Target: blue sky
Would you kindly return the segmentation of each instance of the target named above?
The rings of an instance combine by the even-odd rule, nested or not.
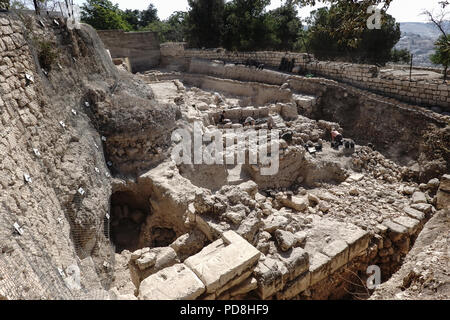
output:
[[[439,7],[438,3],[442,0],[394,0],[388,12],[396,18],[397,22],[421,22],[426,21],[424,17],[419,14],[424,10],[422,9],[437,10]],[[142,10],[146,8],[149,3],[153,3],[158,10],[159,17],[163,19],[167,18],[173,11],[186,11],[188,8],[188,0],[112,0],[113,3],[118,3],[121,9],[137,9]],[[300,9],[300,16],[305,17],[309,16],[309,12],[314,8],[309,7]],[[282,0],[272,0],[269,8],[276,8],[281,4]],[[83,0],[74,0],[74,2],[80,4],[84,2]]]

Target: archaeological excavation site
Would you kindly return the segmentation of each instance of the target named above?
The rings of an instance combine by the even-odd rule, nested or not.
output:
[[[183,43],[159,43],[152,32],[96,31],[87,24],[71,29],[62,17],[0,12],[0,300],[363,300],[406,299],[441,300],[450,298],[449,249],[450,214],[450,85],[439,79],[422,79],[418,70],[412,80],[396,76],[394,71],[373,65],[321,61],[306,53],[276,52],[230,52],[224,49],[191,49]],[[296,61],[291,73],[280,68],[287,61]],[[214,162],[204,161],[209,150],[214,150]],[[200,153],[201,161],[194,161],[196,151]]]

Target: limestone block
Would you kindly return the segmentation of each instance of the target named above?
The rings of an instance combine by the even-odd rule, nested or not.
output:
[[[207,103],[203,102],[200,102],[196,104],[196,108],[200,111],[207,111],[209,109],[209,105]]]
[[[222,295],[225,292],[229,290],[234,287],[235,287],[244,282],[251,277],[252,274],[254,270],[252,269],[250,269],[231,281],[226,284],[226,285],[218,289],[215,293],[218,296]]]
[[[271,233],[278,229],[284,228],[288,223],[289,222],[287,218],[281,215],[273,215],[262,221],[264,224],[264,231]]]
[[[140,270],[144,270],[151,267],[155,265],[157,258],[157,256],[155,252],[150,252],[143,254],[140,258],[136,259],[136,263]]]
[[[433,206],[430,204],[418,203],[420,204],[412,204],[411,207],[412,208],[419,211],[424,212],[422,213],[428,214],[432,213]]]
[[[240,109],[229,109],[225,111],[225,118],[234,120],[236,121],[242,118],[242,110]]]
[[[354,227],[356,228],[349,229],[345,229],[346,231],[344,235],[341,231],[340,234],[341,238],[348,244],[349,248],[349,261],[350,261],[360,254],[360,253],[368,248],[370,240],[370,234],[362,229]]]
[[[284,276],[288,272],[287,269],[282,262],[271,258],[266,257],[264,261],[260,261],[254,271],[254,275],[258,282],[258,287],[257,292],[260,298],[264,300],[275,294],[277,292],[283,289],[285,284],[283,280]]]
[[[281,116],[286,120],[292,120],[297,118],[298,116],[297,106],[292,104],[281,104]]]
[[[304,249],[300,248],[295,248],[287,252],[281,253],[277,255],[279,259],[283,262],[285,266],[288,270],[289,276],[289,280],[295,279],[297,277],[301,274],[309,270],[309,255]]]
[[[433,179],[431,179],[427,184],[427,188],[434,190],[437,190],[439,187],[440,183],[439,179],[435,178]]]
[[[257,280],[252,277],[247,279],[240,284],[230,289],[230,296],[233,297],[245,294],[257,289],[258,285]]]
[[[155,248],[150,250],[150,252],[155,252],[157,256],[156,261],[153,269],[160,270],[176,263],[177,259],[177,257],[176,253],[174,249],[169,247],[163,247],[161,248]]]
[[[206,237],[201,231],[195,230],[185,234],[176,239],[170,246],[173,250],[174,249],[180,259],[183,260],[194,254],[199,252],[203,247],[206,240]]]
[[[412,208],[413,207],[405,207],[404,210],[405,213],[409,216],[420,221],[421,221],[425,218],[425,214],[422,212]]]
[[[214,292],[221,287],[225,286],[226,284],[246,271],[254,267],[260,256],[260,252],[245,240],[233,231],[227,231],[222,236],[222,240],[219,240],[203,249],[200,253],[189,258],[184,263],[193,270],[206,286],[208,293]],[[225,245],[222,248],[221,244]]]
[[[241,108],[241,113],[243,118],[245,118],[250,117],[255,118],[255,109],[253,108],[243,108],[242,110]]]
[[[291,208],[297,211],[303,211],[307,209],[308,207],[308,201],[304,198],[296,196],[294,196],[291,198],[286,197],[281,199],[281,203],[285,206],[289,208]]]
[[[408,217],[402,216],[403,217],[399,217],[393,220],[394,222],[403,226],[407,228],[409,233],[411,235],[415,233],[419,227],[420,223],[420,221],[416,219]]]
[[[287,251],[293,247],[296,241],[295,235],[290,232],[282,230],[275,230],[275,235],[278,245],[283,252]]]
[[[250,180],[239,185],[238,186],[242,191],[247,192],[254,200],[255,198],[255,196],[258,191],[258,186],[255,182]]]
[[[413,204],[422,203],[427,203],[427,200],[425,194],[423,192],[419,192],[417,191],[413,193],[412,198],[412,202]]]
[[[139,297],[140,300],[193,300],[197,298],[205,292],[205,286],[196,275],[196,274],[185,265],[183,264],[177,264],[171,267],[166,268],[150,276],[141,283]]]
[[[342,240],[335,240],[323,248],[322,252],[326,255],[331,258],[330,271],[332,273],[344,265],[348,262],[349,250],[348,246],[346,242]]]
[[[408,229],[402,225],[396,223],[390,220],[388,220],[383,222],[383,223],[388,229],[388,235],[391,240],[395,242],[396,241],[400,240],[403,236],[404,235],[408,233]]]
[[[354,173],[349,176],[349,178],[347,178],[346,182],[357,182],[361,181],[364,177],[364,174]]]
[[[281,292],[277,294],[277,299],[282,300],[286,300],[291,299],[299,294],[305,290],[310,286],[311,280],[311,273],[309,272],[305,272],[299,276],[295,279],[287,283],[284,290]]]
[[[314,252],[313,254],[309,253],[309,257],[310,265],[309,269],[311,274],[311,286],[322,280],[327,277],[330,273],[331,263],[331,258],[326,255],[319,252]]]

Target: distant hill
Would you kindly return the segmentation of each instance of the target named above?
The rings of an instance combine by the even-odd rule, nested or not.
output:
[[[405,22],[407,23],[400,23],[401,31],[403,33],[409,33],[416,34],[420,35],[424,37],[436,38],[440,35],[439,31],[433,24],[429,23],[409,22]]]
[[[402,33],[400,41],[396,45],[396,49],[408,49],[414,56],[414,65],[431,66],[435,66],[430,62],[430,57],[434,52],[434,43],[440,35],[439,31],[433,24],[429,23],[407,22],[405,23],[400,23],[400,28]],[[450,22],[449,22],[445,29],[450,29]]]

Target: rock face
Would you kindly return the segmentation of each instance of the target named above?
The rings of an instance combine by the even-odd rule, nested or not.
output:
[[[5,296],[9,299],[49,298],[56,295],[53,287],[43,284],[44,280],[35,273],[36,268],[46,275],[48,281],[55,281],[55,286],[61,286],[60,297],[70,299],[84,294],[75,288],[84,287],[98,293],[98,297],[102,299],[109,297],[100,284],[101,280],[110,282],[112,269],[106,270],[102,264],[112,265],[114,254],[113,249],[104,235],[104,220],[107,213],[110,190],[110,175],[102,151],[98,149],[102,145],[101,135],[92,124],[80,103],[83,89],[79,83],[89,83],[89,78],[94,72],[100,80],[96,84],[107,86],[116,74],[114,65],[106,59],[101,63],[106,54],[93,30],[85,25],[76,35],[68,33],[63,29],[42,27],[34,17],[28,17],[29,25],[34,31],[25,31],[24,23],[12,14],[2,15],[0,39],[0,149],[3,156],[0,168],[0,202],[5,204],[0,215],[0,243],[13,249],[15,258],[0,253],[0,264],[9,265],[8,269],[0,268],[0,278],[6,273],[20,283],[23,276],[29,279],[30,290],[24,291],[14,284]],[[48,42],[53,47],[61,49],[58,59],[46,77],[43,72],[44,65],[36,62],[31,50],[39,51],[30,38],[40,43]],[[86,40],[99,45],[84,48],[83,55],[90,63],[75,63],[72,57],[76,59],[81,57],[80,47],[71,51],[60,47],[63,38],[67,41],[74,41],[82,43]],[[10,237],[10,231],[14,223],[18,223],[24,232],[17,237]],[[66,289],[64,279],[73,279],[73,290]],[[22,276],[16,275],[16,264],[21,266]],[[37,259],[36,252],[46,255],[46,259]],[[44,19],[44,24],[51,26],[51,20]],[[24,243],[26,249],[22,250],[18,242]],[[99,277],[96,268],[104,270]],[[61,268],[61,273],[49,271]],[[60,70],[57,63],[64,65]],[[25,181],[24,174],[30,178]]]
[[[295,235],[291,233],[286,231],[280,230],[275,231],[275,236],[280,247],[283,252],[287,251],[293,247],[296,241]]]
[[[423,230],[415,242],[413,247],[406,257],[403,266],[391,278],[376,289],[371,299],[418,300],[441,299],[445,300],[450,298],[449,284],[450,282],[448,272],[443,270],[448,270],[448,228],[450,227],[449,210],[447,209],[436,213],[425,226]]]
[[[441,180],[437,196],[437,209],[446,209],[450,208],[450,175],[444,175]]]
[[[139,298],[142,300],[193,300],[199,297],[205,290],[205,286],[191,269],[190,269],[183,264],[179,264],[166,268],[155,274],[145,279],[141,284]]]

